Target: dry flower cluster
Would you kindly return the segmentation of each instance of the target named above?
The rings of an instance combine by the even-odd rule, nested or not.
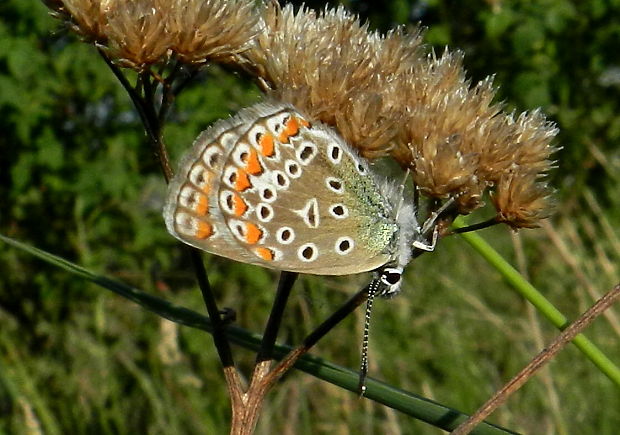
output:
[[[120,65],[142,71],[154,64],[164,62],[174,55],[186,64],[200,64],[208,62],[226,62],[238,53],[246,50],[259,31],[259,19],[252,0],[131,0],[44,0],[55,16],[63,20],[86,41],[95,43],[104,50],[108,56]]]
[[[263,90],[272,98],[292,104],[312,118],[333,126],[368,159],[390,155],[404,168],[410,168],[415,183],[426,196],[439,200],[454,199],[459,214],[466,214],[481,206],[484,191],[488,189],[497,212],[495,219],[516,228],[533,227],[550,213],[550,191],[543,178],[552,166],[551,155],[557,149],[551,143],[558,130],[538,111],[518,115],[505,113],[501,105],[492,103],[495,94],[490,77],[473,85],[466,78],[460,52],[446,52],[439,56],[424,53],[421,32],[398,29],[384,35],[371,31],[354,16],[341,7],[317,12],[302,7],[296,13],[290,4],[282,8],[274,1],[256,9],[252,0],[45,0],[49,7],[87,41],[96,43],[118,65],[144,71],[154,64],[165,63],[173,57],[186,64],[203,64],[209,62],[227,62],[253,75]]]

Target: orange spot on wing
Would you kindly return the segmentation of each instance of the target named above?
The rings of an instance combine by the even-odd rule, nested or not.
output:
[[[280,142],[284,143],[288,143],[290,137],[298,134],[299,130],[299,124],[297,118],[291,116],[286,122],[284,130],[280,133],[279,138]]]
[[[194,210],[198,215],[203,216],[207,215],[208,213],[208,200],[207,196],[203,195],[198,195],[199,197],[198,201],[195,206]]]
[[[255,250],[255,251],[259,257],[266,261],[273,261],[274,257],[274,255],[273,251],[268,248],[260,247]]]
[[[246,163],[245,169],[248,173],[252,175],[256,175],[262,173],[263,169],[258,158],[258,153],[254,149],[250,149],[248,157]]]
[[[262,134],[259,140],[259,144],[261,148],[261,152],[263,156],[269,157],[273,156],[275,152],[275,148],[274,139],[272,135],[268,133]]]
[[[213,227],[210,223],[202,221],[200,221],[198,225],[198,228],[196,232],[195,237],[199,239],[204,239],[210,237],[213,233]]]
[[[241,197],[241,196],[235,193],[233,196],[233,202],[234,212],[236,216],[242,216],[248,208],[247,204],[244,201]]]
[[[298,121],[301,126],[306,127],[310,127],[311,123],[303,118],[297,118]]]
[[[249,179],[248,174],[244,169],[239,168],[237,170],[235,182],[235,189],[238,191],[243,191],[252,186]]]
[[[246,235],[245,235],[247,243],[252,244],[256,244],[260,239],[263,233],[257,225],[248,222],[247,224],[246,222]]]

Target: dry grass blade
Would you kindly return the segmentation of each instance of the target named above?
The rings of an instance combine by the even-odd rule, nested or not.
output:
[[[540,352],[537,356],[490,399],[474,414],[466,421],[458,427],[451,433],[454,435],[464,435],[470,433],[473,428],[482,421],[501,405],[529,379],[548,362],[576,336],[591,324],[591,322],[599,316],[613,304],[620,296],[620,282],[609,292],[599,299],[596,303],[574,322],[563,331],[547,348]]]

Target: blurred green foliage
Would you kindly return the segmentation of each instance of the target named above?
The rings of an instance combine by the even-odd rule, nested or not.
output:
[[[0,10],[0,232],[200,311],[203,307],[186,257],[164,228],[160,213],[166,188],[129,98],[93,48],[60,28],[38,0],[4,0]],[[429,28],[426,40],[439,53],[445,45],[466,51],[465,63],[473,81],[495,73],[501,100],[519,112],[540,106],[561,126],[559,167],[554,177],[563,199],[553,229],[573,248],[559,254],[541,231],[525,232],[524,252],[531,279],[572,317],[592,303],[588,285],[602,292],[618,278],[617,224],[620,214],[618,163],[620,66],[616,55],[620,43],[619,0],[464,1],[349,1],[344,4],[371,21],[371,27],[386,30],[397,24],[421,23]],[[39,427],[46,433],[226,433],[230,405],[209,335],[173,325],[3,245],[0,249],[0,433],[24,433],[26,427]],[[463,410],[474,410],[492,391],[513,374],[556,332],[542,324],[481,260],[470,254],[458,239],[446,239],[435,254],[424,255],[410,268],[407,293],[394,301],[376,303],[372,338],[371,373],[405,389],[416,391]],[[616,388],[573,350],[568,348],[541,380],[532,382],[493,418],[500,424],[530,433],[614,433],[620,416],[620,396]],[[352,395],[303,376],[291,375],[273,392],[258,432],[324,433],[343,432],[430,433],[430,429],[377,406],[363,404]],[[246,79],[212,67],[181,94],[165,130],[173,162],[205,126],[259,99],[258,92]],[[271,304],[276,274],[207,255],[210,277],[223,305],[235,308],[241,326],[260,332]],[[279,339],[294,344],[368,277],[302,278],[297,286]],[[316,350],[341,365],[358,366],[361,312],[341,324]],[[618,322],[596,323],[589,334],[618,361]],[[495,228],[484,233],[509,258],[516,256],[506,228]],[[249,368],[254,355],[239,351],[240,367]]]

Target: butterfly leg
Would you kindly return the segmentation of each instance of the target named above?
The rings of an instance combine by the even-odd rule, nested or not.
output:
[[[438,239],[439,231],[437,227],[434,227],[433,232],[431,243],[427,243],[426,241],[417,240],[412,243],[413,247],[422,250],[430,252],[434,251]],[[425,234],[423,230],[421,230],[421,234]]]

